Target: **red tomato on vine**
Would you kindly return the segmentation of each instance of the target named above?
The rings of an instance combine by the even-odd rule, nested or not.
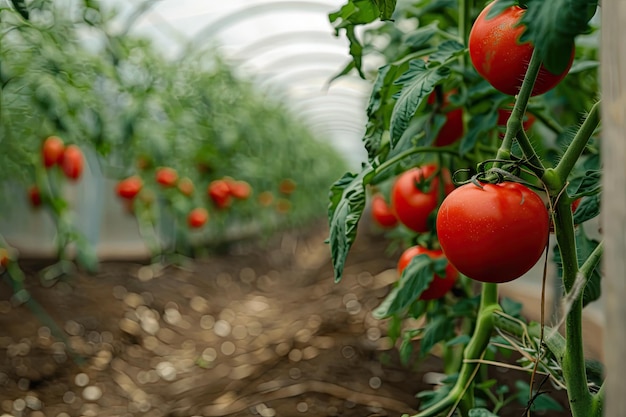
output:
[[[381,194],[376,194],[372,197],[371,208],[371,212],[372,218],[377,225],[384,228],[390,228],[394,227],[398,224],[398,220],[395,215],[390,206]]]
[[[231,180],[227,182],[230,190],[230,194],[234,197],[238,199],[247,199],[250,195],[252,191],[250,184],[248,182],[240,180]]]
[[[43,163],[46,168],[49,168],[56,164],[61,164],[63,157],[65,147],[64,143],[62,139],[56,136],[50,136],[43,141],[42,148],[42,157]]]
[[[199,228],[203,226],[208,221],[209,217],[209,213],[204,207],[198,207],[191,210],[188,215],[187,220],[188,224],[190,228]]]
[[[484,8],[475,21],[470,32],[468,43],[470,58],[478,73],[490,83],[494,88],[508,95],[516,95],[519,91],[534,49],[531,43],[520,43],[519,40],[524,30],[524,26],[517,26],[526,10],[517,5],[511,6],[495,17],[488,19],[487,14],[496,2],[492,2]],[[565,70],[558,74],[553,74],[544,67],[541,67],[531,94],[536,95],[543,94],[556,86],[567,74],[575,56],[573,51],[568,65]]]
[[[66,147],[64,152],[61,166],[64,173],[66,177],[72,180],[77,180],[81,175],[83,171],[84,167],[84,157],[82,152],[78,146],[72,144]]]
[[[172,168],[168,167],[162,167],[157,169],[155,174],[155,178],[158,183],[164,187],[173,187],[178,180],[178,174],[176,170]]]
[[[436,224],[438,238],[444,253],[450,262],[462,273],[475,280],[483,282],[506,282],[518,278],[532,268],[540,258],[546,247],[549,235],[549,216],[543,200],[534,192],[522,184],[509,182],[495,184],[481,184],[482,188],[472,183],[465,184],[450,193],[442,203],[438,212]]]
[[[143,186],[143,181],[137,176],[132,176],[118,182],[116,186],[116,192],[118,196],[125,199],[130,200],[134,199],[141,190]]]
[[[419,298],[421,300],[429,300],[438,299],[442,297],[451,290],[459,275],[458,272],[450,262],[448,262],[445,269],[445,278],[436,274],[426,290],[422,292]],[[405,250],[400,257],[397,266],[397,270],[400,275],[409,264],[413,258],[421,254],[425,254],[432,259],[444,258],[444,254],[442,250],[430,250],[420,246],[414,246]]]
[[[231,203],[232,198],[231,197],[230,188],[228,184],[225,180],[213,180],[209,185],[207,189],[207,193],[209,197],[218,208],[223,208],[228,207]]]
[[[429,230],[429,226],[428,221],[431,214],[437,207],[439,202],[440,186],[439,175],[435,176],[438,169],[436,165],[430,164],[419,168],[413,168],[401,174],[396,180],[393,186],[391,196],[391,203],[392,209],[399,221],[408,228],[416,232],[425,232]],[[449,171],[445,168],[441,168],[440,174],[444,177],[443,195],[449,194],[454,188]]]

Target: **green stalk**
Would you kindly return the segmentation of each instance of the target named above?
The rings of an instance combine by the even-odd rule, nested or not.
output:
[[[563,376],[567,384],[572,417],[590,417],[592,398],[587,386],[587,377],[582,342],[583,338],[582,329],[582,314],[583,302],[581,293],[572,304],[566,318],[565,325],[565,340],[566,346],[562,361]],[[569,202],[559,201],[556,206],[555,227],[557,241],[562,260],[563,276],[563,283],[567,295],[573,290],[578,272],[578,262],[572,213]]]
[[[526,110],[527,104],[532,92],[541,64],[541,60],[536,50],[534,50],[519,93],[510,116],[507,122],[505,135],[495,159],[502,160],[506,160],[510,159],[510,152],[513,141],[517,134],[522,128],[522,121]],[[533,147],[527,139],[522,138],[521,141],[518,139],[522,148]],[[496,162],[495,167],[500,166]],[[527,143],[522,144],[525,140]],[[542,166],[540,162],[538,166]]]
[[[422,411],[413,417],[432,417],[445,410],[458,404],[464,397],[468,388],[471,384],[478,368],[481,365],[467,360],[480,359],[487,348],[494,326],[494,312],[501,310],[497,300],[498,294],[497,284],[491,283],[483,283],[480,306],[475,330],[464,352],[464,361],[459,372],[458,377],[454,386],[445,398],[427,409]],[[471,395],[467,398],[471,400]]]
[[[411,155],[424,152],[428,152],[447,153],[458,156],[458,150],[451,148],[444,147],[426,146],[420,147],[414,147],[402,152],[399,154],[386,161],[377,167],[375,169],[375,175],[377,175],[399,162]]]
[[[600,122],[600,102],[596,102],[592,107],[587,117],[580,128],[565,152],[563,156],[554,170],[555,172],[562,181],[566,181],[570,173],[579,159],[585,148],[591,136]]]

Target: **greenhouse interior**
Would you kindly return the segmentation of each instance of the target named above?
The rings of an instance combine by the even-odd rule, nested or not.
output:
[[[0,0],[0,417],[216,417],[220,416],[575,417],[626,416],[621,377],[626,371],[622,355],[626,340],[626,141],[626,42],[626,3],[573,0],[235,0],[226,2],[191,0]]]

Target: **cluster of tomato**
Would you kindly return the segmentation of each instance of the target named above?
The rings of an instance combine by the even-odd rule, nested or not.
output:
[[[49,136],[43,141],[41,149],[41,159],[43,166],[47,169],[52,169],[57,165],[67,178],[73,181],[78,180],[81,176],[84,169],[84,156],[80,148],[74,144],[66,145],[62,139],[56,136]],[[29,199],[33,207],[38,207],[42,205],[41,190],[37,185],[32,185],[28,190]]]
[[[519,278],[534,266],[546,248],[549,236],[551,223],[546,205],[540,196],[525,185],[513,182],[491,183],[468,183],[455,189],[449,171],[444,167],[429,164],[403,172],[395,179],[388,201],[379,193],[372,196],[371,211],[374,221],[383,228],[392,228],[400,224],[415,233],[424,233],[436,230],[437,244],[431,249],[419,245],[410,247],[403,252],[398,261],[397,270],[400,275],[414,257],[424,254],[433,259],[446,258],[448,262],[444,276],[437,275],[419,298],[425,300],[440,298],[452,288],[460,272],[476,281],[497,283],[506,282]],[[471,60],[478,73],[496,89],[508,95],[514,95],[518,93],[533,51],[532,44],[518,42],[524,28],[518,24],[525,10],[518,6],[509,7],[496,17],[487,19],[492,2],[479,15],[472,28],[469,38],[469,51]],[[463,115],[461,107],[446,112],[446,120],[434,142],[436,147],[450,145],[463,136]],[[554,74],[541,67],[531,95],[542,94],[555,87],[566,75],[573,60],[573,52],[567,68],[561,74]],[[505,126],[511,112],[511,108],[499,109],[498,126]],[[524,131],[531,127],[536,118],[529,114],[523,124]],[[441,108],[445,110],[450,104],[448,99],[452,91],[442,96]],[[432,93],[427,102],[434,106],[436,99]]]
[[[250,195],[252,190],[250,185],[245,181],[227,178],[212,181],[208,186],[206,191],[208,197],[218,209],[224,209],[231,205],[233,198],[243,200],[247,199]],[[177,188],[180,193],[186,196],[191,197],[195,191],[195,187],[191,179],[186,177],[179,179],[179,175],[175,169],[170,167],[161,167],[156,169],[155,174],[155,180],[162,188]],[[119,197],[131,203],[144,188],[144,183],[140,176],[134,175],[119,181],[116,186],[116,192]],[[204,207],[195,207],[188,212],[187,219],[187,223],[189,227],[195,229],[200,228],[206,224],[209,219],[209,211]]]
[[[218,210],[224,210],[231,206],[234,200],[247,200],[252,194],[252,187],[247,181],[226,177],[213,180],[206,186],[206,196],[214,208]],[[194,193],[196,187],[191,179],[187,177],[180,178],[176,169],[169,167],[157,167],[154,172],[154,180],[162,189],[176,189],[184,196],[191,197]],[[146,186],[140,175],[134,175],[118,181],[116,188],[116,194],[129,205],[128,209],[132,211],[132,203]],[[275,201],[274,194],[270,191],[262,191],[257,197],[259,204],[264,207],[268,207],[274,204],[279,213],[287,213],[291,208],[291,202],[286,198],[280,198]],[[209,221],[209,210],[204,207],[195,207],[187,213],[187,225],[194,230],[202,227]],[[278,189],[280,195],[287,197],[295,191],[296,183],[291,179],[287,178],[280,181]],[[145,158],[140,158],[138,165],[141,170],[146,170],[150,165]],[[150,199],[149,195],[144,198]]]

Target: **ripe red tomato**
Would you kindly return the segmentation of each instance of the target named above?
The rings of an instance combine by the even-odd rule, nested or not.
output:
[[[439,201],[439,176],[433,177],[438,169],[434,164],[430,164],[419,168],[414,168],[405,172],[398,177],[392,188],[391,201],[392,209],[399,221],[410,229],[416,232],[425,232],[429,230],[428,219],[430,214],[437,208]],[[444,191],[445,195],[449,194],[454,188],[449,171],[444,168],[440,169],[444,179]],[[427,189],[422,192],[423,182],[430,179]]]
[[[230,190],[230,194],[234,197],[238,199],[247,199],[250,195],[252,190],[250,184],[245,181],[237,180],[239,181],[231,180],[227,182]]]
[[[178,184],[178,188],[181,193],[187,196],[191,196],[193,193],[195,188],[193,183],[191,179],[187,177],[185,177],[180,180]]]
[[[371,212],[372,218],[378,226],[385,228],[390,228],[394,227],[398,224],[398,220],[395,215],[391,208],[387,203],[382,195],[378,194],[375,194],[372,199],[371,206]]]
[[[207,191],[208,195],[214,203],[218,208],[223,208],[228,207],[231,203],[231,199],[230,188],[226,180],[213,180],[209,185]]]
[[[78,146],[73,144],[66,147],[63,154],[62,165],[61,165],[64,173],[66,177],[73,180],[77,180],[81,175],[83,171],[84,165],[84,157],[82,152]]]
[[[190,228],[199,228],[203,226],[207,222],[209,218],[209,214],[207,210],[203,207],[199,207],[191,210],[188,215],[187,220],[188,224]]]
[[[40,207],[42,203],[41,194],[39,189],[36,185],[32,185],[34,186],[29,187],[28,192],[29,200],[33,208],[34,207]]]
[[[463,108],[458,108],[445,113],[446,119],[437,136],[434,143],[435,146],[447,146],[457,141],[462,137],[464,132],[463,119]],[[448,98],[452,92],[444,94],[442,106],[440,107],[444,108],[450,104]],[[431,105],[434,105],[436,101],[436,95],[434,91],[429,97],[427,102]]]
[[[490,83],[496,89],[506,94],[516,95],[519,91],[534,48],[531,43],[519,43],[519,39],[524,30],[524,26],[517,26],[526,10],[516,5],[511,6],[495,17],[487,20],[487,15],[495,1],[486,6],[477,18],[470,32],[468,43],[470,58],[478,73]],[[566,69],[561,74],[553,74],[545,68],[541,67],[531,94],[536,95],[542,94],[555,87],[567,74],[574,58],[574,51],[573,49],[570,61]]]
[[[458,277],[458,272],[449,261],[445,269],[445,278],[436,274],[427,289],[423,291],[419,298],[421,300],[428,300],[437,299],[443,297],[453,286]],[[421,246],[414,246],[405,250],[400,257],[397,266],[398,274],[402,274],[403,270],[407,267],[413,258],[421,254],[425,254],[432,259],[436,259],[444,257],[443,250],[429,250]]]
[[[116,192],[119,197],[130,200],[134,199],[141,190],[143,186],[143,181],[137,176],[132,176],[118,182],[116,188]]]
[[[178,179],[178,175],[176,170],[172,168],[168,167],[162,167],[157,169],[155,174],[155,178],[158,183],[164,187],[173,187],[176,183]]]
[[[549,234],[549,215],[544,203],[537,194],[522,184],[509,182],[497,184],[482,184],[483,189],[472,183],[465,184],[452,192],[442,203],[438,212],[436,225],[439,242],[448,260],[462,273],[475,280],[483,282],[507,282],[520,277],[535,265],[545,250]]]
[[[498,109],[498,116],[497,125],[506,129],[506,125],[509,118],[513,110],[509,108]],[[536,120],[536,117],[531,113],[527,112],[524,119],[522,123],[522,127],[524,131],[528,131],[532,126]],[[504,131],[499,133],[499,137],[502,138],[504,137]]]
[[[58,137],[54,136],[50,136],[43,141],[42,148],[42,155],[43,163],[46,168],[49,168],[56,164],[61,164],[65,148],[63,140]]]

